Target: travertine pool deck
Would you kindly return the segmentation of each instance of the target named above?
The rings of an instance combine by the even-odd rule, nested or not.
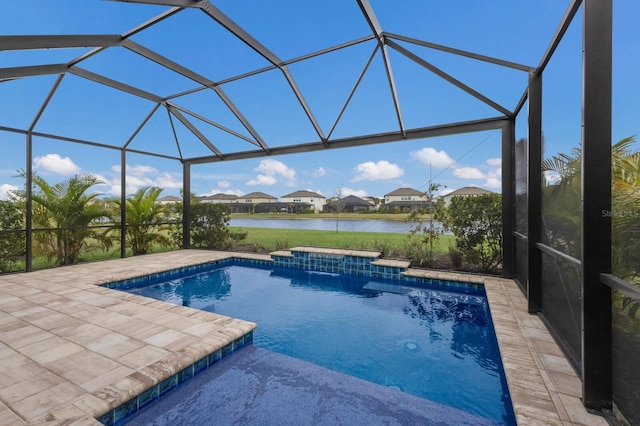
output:
[[[234,256],[265,259],[270,256],[191,250],[172,252],[92,263],[28,273],[0,276],[0,425],[98,425],[94,419],[212,352],[252,330],[255,324],[100,287],[99,284]],[[516,416],[519,425],[608,425],[604,418],[588,413],[581,404],[581,382],[538,317],[527,313],[525,298],[512,280],[423,270],[411,273],[443,279],[480,282],[485,285]]]

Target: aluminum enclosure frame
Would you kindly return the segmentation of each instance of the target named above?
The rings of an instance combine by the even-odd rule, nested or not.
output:
[[[0,126],[0,131],[24,135],[26,158],[26,271],[32,270],[32,190],[33,136],[119,151],[121,164],[121,230],[120,253],[124,258],[126,219],[125,199],[127,153],[133,153],[153,156],[181,162],[184,194],[191,194],[191,166],[212,163],[371,145],[490,130],[500,130],[502,155],[503,277],[515,277],[516,259],[515,238],[523,238],[515,229],[515,119],[528,100],[528,228],[527,232],[528,262],[526,289],[529,312],[543,314],[541,253],[559,258],[581,269],[583,273],[582,292],[582,363],[580,371],[583,382],[583,403],[594,410],[610,410],[612,402],[611,375],[611,287],[629,289],[611,274],[611,224],[596,213],[611,206],[611,153],[611,110],[612,0],[570,0],[566,11],[546,51],[537,66],[524,65],[384,31],[368,0],[356,0],[363,17],[371,31],[369,35],[295,58],[281,59],[207,0],[114,0],[116,1],[170,6],[168,10],[122,34],[11,36],[0,36],[0,50],[26,50],[48,48],[91,47],[91,51],[66,63],[0,68],[0,82],[40,75],[57,75],[56,80],[27,129]],[[583,22],[583,112],[582,193],[584,206],[582,215],[583,259],[579,261],[544,244],[542,237],[542,95],[544,71],[573,20],[577,17],[581,7]],[[151,102],[153,108],[129,138],[119,146],[36,131],[37,124],[67,73]],[[216,82],[130,39],[134,35],[186,9],[196,9],[232,34],[268,62],[268,66]],[[390,49],[495,110],[495,117],[416,128],[406,128],[389,56]],[[224,89],[225,84],[271,70],[279,70],[318,138],[307,143],[273,147],[259,134],[240,108],[235,105]],[[324,133],[287,65],[374,40],[376,44],[329,132]],[[405,48],[400,42],[421,46],[527,73],[528,83],[518,103],[512,108],[500,104]],[[335,139],[331,135],[379,50],[398,128],[392,132]],[[126,49],[192,81],[197,87],[164,97],[87,70],[80,67],[83,61],[107,49],[116,47]],[[130,148],[130,143],[155,113],[164,108],[170,120],[177,120],[207,148],[207,156],[183,157],[177,137],[179,155],[174,156]],[[179,104],[179,97],[201,91],[210,91],[221,100],[251,137],[244,136]],[[237,137],[243,144],[234,152],[225,152],[198,130],[191,118],[201,120]],[[184,196],[183,248],[190,249],[190,198]]]

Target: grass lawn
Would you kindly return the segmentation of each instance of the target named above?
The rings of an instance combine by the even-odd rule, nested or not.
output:
[[[310,246],[334,248],[346,248],[376,250],[380,250],[385,246],[390,252],[402,248],[409,239],[416,239],[420,237],[406,234],[394,233],[331,231],[288,229],[229,227],[233,231],[244,231],[248,232],[247,238],[239,243],[258,246],[267,251],[272,251],[292,248],[298,246]],[[434,245],[434,251],[439,254],[447,253],[449,243],[453,244],[455,240],[453,236],[443,235]]]
[[[420,237],[407,234],[395,233],[333,231],[289,229],[230,227],[230,231],[240,231],[247,232],[247,238],[239,242],[235,248],[244,251],[269,252],[279,250],[284,250],[299,246],[310,246],[332,248],[370,250],[380,251],[386,257],[403,257],[404,247],[410,240],[418,241]],[[119,245],[105,250],[95,241],[88,239],[87,244],[80,252],[80,262],[90,262],[118,258],[120,257]],[[447,254],[449,245],[455,244],[455,237],[448,235],[442,235],[434,244],[434,254]],[[32,266],[34,270],[56,267],[55,258],[48,259],[43,256],[34,256]],[[154,245],[150,252],[154,253],[177,249],[177,247],[167,247]],[[19,271],[24,270],[24,261],[17,261],[13,266],[12,271]],[[308,218],[313,215],[277,215],[289,218],[295,217]],[[127,247],[126,257],[132,256],[132,251]],[[358,218],[374,216],[370,215],[355,214]],[[390,215],[397,219],[401,216],[404,221],[405,215]],[[341,214],[340,219],[348,219],[345,215]],[[257,215],[248,215],[255,219]],[[319,216],[327,218],[327,214]]]

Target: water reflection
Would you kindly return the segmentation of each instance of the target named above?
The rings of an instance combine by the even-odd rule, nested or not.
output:
[[[155,298],[184,306],[200,309],[211,308],[216,300],[225,300],[230,294],[231,290],[231,279],[228,270],[224,269],[217,269],[205,273],[172,280],[154,285],[126,290],[129,292]]]
[[[238,227],[261,228],[290,229],[320,230],[331,231],[336,231],[336,219],[254,219],[232,218],[230,221],[230,226]],[[340,231],[359,232],[370,232],[397,233],[408,234],[411,228],[416,226],[404,221],[386,220],[359,220],[340,220],[338,225]]]
[[[375,291],[363,290],[363,288],[368,282],[366,278],[351,276],[346,276],[339,274],[310,271],[301,269],[279,268],[273,271],[270,275],[274,277],[287,278],[290,282],[290,286],[309,290],[322,291],[336,291],[342,293],[367,297],[376,297],[383,293],[379,291]]]
[[[492,332],[487,303],[485,298],[472,295],[464,295],[415,289],[408,294],[408,304],[404,309],[404,313],[412,318],[417,319],[428,331],[429,338],[431,342],[448,339],[440,333],[443,324],[448,325],[445,330],[451,330],[450,347],[455,356],[470,356],[480,365],[490,371],[498,371],[499,366],[494,361],[496,357],[490,346],[485,344],[486,340],[492,338],[490,334]]]

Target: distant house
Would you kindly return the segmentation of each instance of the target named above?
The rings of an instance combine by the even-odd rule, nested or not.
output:
[[[262,192],[253,192],[236,198],[238,203],[244,203],[256,205],[262,203],[274,203],[278,201],[277,198]]]
[[[371,196],[365,196],[367,197],[362,197],[363,200],[368,201],[374,205],[375,210],[377,210],[378,209],[380,204],[381,204],[381,199]]]
[[[339,199],[335,199],[330,203],[325,204],[324,211],[331,212],[348,212],[353,213],[370,212],[375,210],[375,204],[367,200],[352,195]]]
[[[220,193],[208,196],[203,196],[199,197],[199,200],[204,203],[225,204],[231,203],[238,202],[238,196],[234,194],[227,194]]]
[[[160,198],[156,199],[156,203],[159,204],[164,205],[177,203],[182,202],[182,198],[175,196],[165,196]]]
[[[487,194],[492,194],[493,192],[482,188],[476,187],[470,186],[472,187],[464,187],[456,190],[442,197],[444,201],[445,206],[449,206],[453,197],[459,196],[462,197],[475,196]]]
[[[420,207],[430,206],[430,202],[428,196],[425,192],[420,191],[410,188],[400,188],[384,195],[385,204],[387,211],[396,208],[401,211],[405,211]]]
[[[269,214],[298,213],[302,213],[308,209],[312,209],[312,205],[308,203],[291,203],[278,202],[274,203],[262,203],[255,205],[254,209],[254,213],[261,214]]]
[[[295,204],[300,203],[306,203],[311,205],[314,212],[318,212],[322,211],[323,207],[326,202],[326,198],[322,195],[312,191],[305,190],[301,190],[285,195],[281,197],[281,203],[291,203]]]

